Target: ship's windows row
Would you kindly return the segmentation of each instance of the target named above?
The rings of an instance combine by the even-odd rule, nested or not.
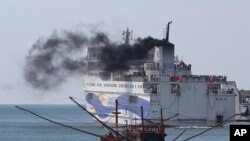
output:
[[[119,87],[122,88],[143,88],[143,85],[139,85],[129,84],[119,84]]]
[[[89,86],[95,86],[95,83],[86,83],[88,87]]]
[[[116,84],[104,84],[104,87],[116,87]]]
[[[98,88],[99,87],[102,87],[102,83],[97,83]]]
[[[144,88],[144,86],[142,85],[138,85],[138,88]]]
[[[106,84],[98,83],[94,84],[96,83],[87,83],[86,82],[87,86],[92,86],[103,87],[101,86],[108,87],[117,87],[117,84],[108,84],[104,83]]]
[[[88,86],[96,87],[94,86],[101,87],[113,87],[128,88],[144,88],[144,86],[142,85],[126,84],[118,84],[120,85],[116,84],[109,84],[103,83],[105,84],[99,83],[86,83],[87,87]]]
[[[124,88],[136,88],[136,85],[130,84],[119,84],[119,87]]]

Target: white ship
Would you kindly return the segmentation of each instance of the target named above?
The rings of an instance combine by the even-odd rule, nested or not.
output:
[[[87,50],[87,56],[85,60],[89,71],[84,76],[84,90],[86,94],[87,108],[90,112],[94,113],[102,121],[111,123],[115,123],[114,113],[115,107],[115,99],[118,99],[119,105],[119,124],[136,124],[140,118],[140,107],[143,106],[144,110],[144,116],[148,121],[155,122],[160,118],[161,108],[163,112],[163,118],[166,119],[174,115],[178,114],[177,116],[165,121],[168,124],[180,126],[209,126],[214,124],[235,114],[244,112],[243,116],[236,116],[233,120],[249,120],[248,111],[250,100],[250,94],[246,94],[248,91],[239,91],[234,81],[228,81],[226,76],[202,75],[193,75],[191,72],[191,65],[186,64],[183,60],[179,60],[175,55],[175,45],[169,42],[169,27],[171,22],[169,22],[167,27],[166,42],[165,46],[156,46],[148,52],[148,58],[141,60],[137,60],[131,61],[130,70],[123,72],[108,72],[103,70],[100,63],[99,55],[101,51],[101,47],[89,47]],[[129,36],[131,33],[128,29],[125,33],[125,44],[129,44]]]

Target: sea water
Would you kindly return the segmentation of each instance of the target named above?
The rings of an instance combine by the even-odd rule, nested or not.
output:
[[[26,112],[22,111],[18,109],[13,105],[0,105],[0,141],[98,141],[100,138],[83,133],[54,124],[39,118]],[[105,129],[94,121],[90,116],[79,107],[75,105],[18,105],[30,110],[48,118],[55,121],[83,130],[95,133],[96,134],[102,135],[106,133]],[[229,128],[224,128],[220,127],[209,131],[202,135],[191,140],[193,141],[229,141]],[[188,130],[177,140],[182,140],[189,137],[201,132],[208,128],[191,128],[170,128],[166,130],[167,135],[166,137],[166,141],[170,141],[172,140],[185,129]]]

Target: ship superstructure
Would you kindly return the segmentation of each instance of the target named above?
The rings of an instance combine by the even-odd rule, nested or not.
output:
[[[148,52],[147,58],[139,60],[131,60],[129,63],[129,69],[125,71],[111,72],[105,71],[99,56],[102,50],[102,47],[88,47],[87,56],[85,60],[88,68],[88,72],[84,74],[84,90],[86,94],[87,108],[90,112],[94,113],[102,121],[111,123],[115,123],[114,113],[115,107],[115,100],[119,100],[119,124],[133,124],[139,121],[141,113],[140,108],[142,105],[144,109],[144,118],[151,122],[157,122],[157,119],[160,119],[160,111],[163,110],[163,118],[165,119],[174,115],[177,114],[179,115],[165,122],[176,125],[184,126],[195,125],[213,125],[218,122],[235,114],[241,112],[240,97],[239,92],[234,81],[228,81],[225,76],[203,75],[193,75],[191,72],[191,65],[186,63],[175,56],[175,46],[169,40],[169,28],[172,22],[168,22],[166,37],[164,40],[164,44],[160,46],[156,46],[150,50]],[[129,35],[132,33],[128,30],[124,32],[125,38],[125,44],[129,44]],[[239,118],[241,117],[236,117],[235,120]]]

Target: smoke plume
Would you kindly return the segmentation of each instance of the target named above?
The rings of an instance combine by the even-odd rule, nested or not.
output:
[[[120,45],[113,43],[106,34],[102,32],[95,32],[92,36],[87,36],[82,33],[77,33],[66,31],[64,31],[62,35],[59,36],[56,32],[52,34],[52,36],[46,40],[40,39],[32,46],[26,59],[26,63],[24,69],[24,76],[28,83],[34,87],[39,89],[48,90],[56,88],[61,84],[69,77],[73,75],[82,74],[87,71],[87,68],[83,61],[84,59],[84,51],[86,47],[97,46],[101,46],[101,53],[98,57],[104,66],[104,71],[108,71],[112,72],[119,71],[125,71],[129,69],[128,63],[127,62],[131,60],[136,60],[146,58],[149,50],[156,46],[164,46],[170,43],[165,40],[161,40],[155,39],[151,37],[141,38],[136,39],[134,45],[128,45],[124,44]]]
[[[140,38],[136,39],[134,44],[132,45],[126,45],[126,44],[110,46],[105,46],[102,50],[102,52],[100,56],[100,60],[104,63],[105,69],[107,71],[113,72],[118,71],[122,71],[127,70],[130,68],[129,67],[128,61],[135,60],[140,60],[146,58],[148,54],[148,51],[152,49],[153,47],[158,46],[162,46],[173,45],[165,40],[166,39],[161,40],[155,39],[149,36],[149,37],[144,38],[142,39]]]
[[[60,37],[55,31],[50,38],[44,40],[40,39],[34,44],[30,50],[28,55],[26,58],[26,63],[24,69],[24,76],[27,82],[36,88],[41,89],[47,90],[58,87],[62,83],[70,76],[80,74],[82,74],[87,70],[83,61],[84,57],[84,50],[86,46],[106,46],[111,43],[106,34],[102,32],[98,32],[91,36],[87,36],[81,33],[77,33],[65,31]]]

